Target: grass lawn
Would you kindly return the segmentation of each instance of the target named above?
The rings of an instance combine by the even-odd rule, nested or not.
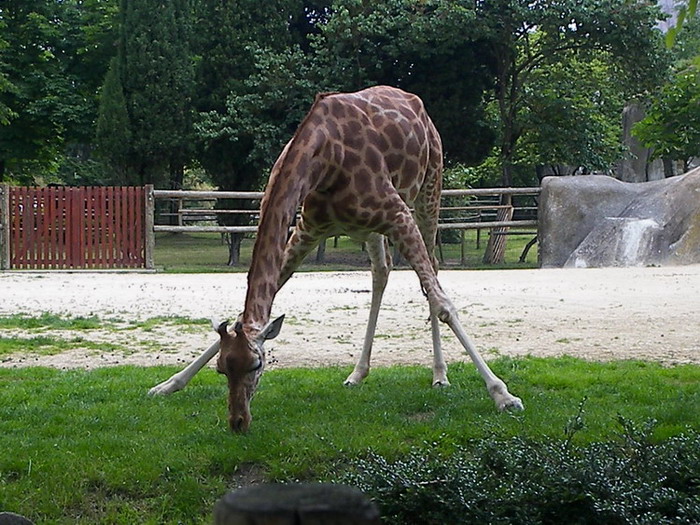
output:
[[[245,238],[241,245],[241,263],[235,267],[227,267],[228,247],[219,234],[200,233],[196,234],[178,234],[160,233],[156,235],[155,260],[156,268],[172,273],[187,272],[210,272],[247,271],[250,261],[254,238]],[[459,243],[443,244],[443,260],[440,264],[446,268],[534,268],[537,264],[537,245],[533,246],[523,264],[518,262],[525,245],[533,238],[534,234],[509,236],[504,265],[485,267],[481,262],[488,238],[485,232],[481,235],[480,247],[477,248],[476,231],[468,229],[465,233],[465,265],[461,264],[461,247]],[[367,253],[362,251],[361,244],[346,237],[340,237],[336,248],[333,239],[328,240],[324,263],[316,264],[314,251],[300,269],[302,271],[327,271],[346,270],[350,268],[370,268]]]
[[[642,362],[593,363],[569,358],[545,359],[494,360],[493,368],[525,402],[526,410],[519,414],[498,414],[472,364],[453,364],[450,370],[451,388],[430,389],[430,369],[422,367],[375,368],[363,385],[346,389],[341,383],[351,368],[293,369],[267,371],[252,406],[254,420],[249,435],[230,435],[226,425],[226,382],[212,370],[203,370],[186,390],[168,397],[148,398],[147,389],[174,373],[173,367],[122,367],[77,372],[42,368],[0,369],[0,510],[16,511],[39,523],[211,523],[211,506],[226,491],[257,480],[335,480],[353,460],[374,453],[398,459],[417,447],[430,447],[448,455],[453,448],[486,438],[509,440],[513,435],[532,440],[569,440],[579,445],[615,439],[620,431],[617,414],[640,424],[656,419],[654,439],[662,440],[689,430],[700,430],[700,367],[688,365],[669,368]]]

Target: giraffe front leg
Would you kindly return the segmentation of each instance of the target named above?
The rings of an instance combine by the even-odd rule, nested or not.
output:
[[[319,243],[322,237],[321,235],[315,232],[313,233],[306,230],[305,222],[302,217],[298,222],[286,244],[283,256],[283,263],[280,272],[280,277],[278,283],[278,291],[286,283],[305,258]]]
[[[499,410],[512,409],[519,410],[523,409],[522,401],[517,397],[510,394],[504,382],[492,372],[463,328],[459,320],[456,309],[441,287],[438,281],[432,258],[423,242],[417,227],[409,215],[404,215],[404,229],[394,229],[392,239],[409,262],[417,274],[424,292],[428,299],[430,307],[431,319],[437,319],[449,325],[469,355],[486,384],[487,389]],[[436,356],[434,366],[440,366]],[[437,367],[434,372],[440,372]]]
[[[175,374],[165,381],[151,388],[148,393],[150,396],[161,395],[168,395],[183,389],[198,372],[219,352],[220,346],[220,341],[216,341],[190,364],[186,368]]]
[[[369,317],[364,340],[362,351],[353,371],[343,383],[347,386],[357,385],[362,382],[369,372],[372,347],[380,308],[383,295],[392,266],[391,257],[386,248],[386,241],[383,235],[371,234],[367,242],[367,248],[372,265],[372,297]]]

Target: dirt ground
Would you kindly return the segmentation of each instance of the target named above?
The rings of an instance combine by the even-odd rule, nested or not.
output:
[[[445,271],[440,274],[442,285],[459,310],[461,320],[484,356],[556,356],[564,354],[596,360],[635,358],[658,361],[666,364],[700,363],[700,265],[678,267],[591,269],[554,269],[491,271]],[[89,368],[122,364],[185,364],[215,340],[215,334],[204,324],[193,326],[167,321],[153,328],[133,328],[133,321],[167,317],[235,319],[243,304],[246,287],[245,274],[47,273],[0,273],[0,317],[14,314],[37,315],[46,312],[74,317],[95,315],[104,320],[120,320],[106,329],[76,333],[56,332],[44,335],[116,343],[120,349],[112,352],[77,347],[53,356],[39,356],[28,353],[0,356],[0,367],[43,365],[64,368]],[[298,273],[277,296],[272,315],[287,314],[280,336],[266,345],[270,367],[352,365],[359,354],[370,301],[371,281],[369,271],[334,273]],[[430,365],[431,348],[427,306],[416,276],[410,271],[394,271],[389,279],[374,346],[373,364],[416,363]],[[469,359],[445,326],[443,340],[448,363]],[[35,334],[4,330],[0,336],[30,337]]]

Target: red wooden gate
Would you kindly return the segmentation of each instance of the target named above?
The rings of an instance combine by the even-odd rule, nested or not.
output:
[[[146,189],[137,187],[59,187],[37,188],[9,187],[9,262],[12,269],[142,268],[146,266],[145,209]]]

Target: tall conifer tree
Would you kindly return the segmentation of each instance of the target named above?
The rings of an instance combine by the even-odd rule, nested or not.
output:
[[[189,161],[192,141],[191,97],[194,79],[189,47],[191,11],[187,0],[176,0],[165,2],[154,0],[121,0],[117,68],[123,93],[130,132],[129,141],[124,143],[123,158],[127,159],[128,182],[137,184],[154,183],[161,186],[180,187],[185,164]],[[103,97],[118,96],[118,90],[103,89]],[[116,107],[120,103],[102,100],[102,107]]]
[[[110,169],[112,182],[124,184],[129,182],[129,146],[131,142],[131,135],[129,119],[119,68],[119,62],[115,57],[111,62],[102,89],[96,129],[96,141],[99,154],[108,165]]]

